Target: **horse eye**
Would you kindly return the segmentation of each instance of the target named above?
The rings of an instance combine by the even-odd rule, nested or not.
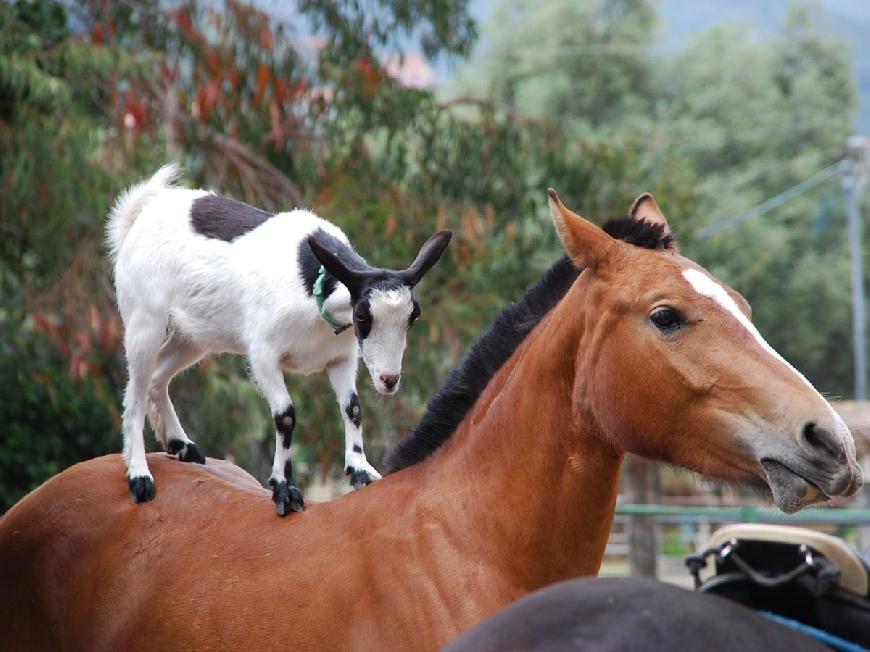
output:
[[[686,320],[683,314],[675,308],[667,307],[659,307],[649,316],[653,324],[661,331],[665,333],[671,333],[685,325]]]

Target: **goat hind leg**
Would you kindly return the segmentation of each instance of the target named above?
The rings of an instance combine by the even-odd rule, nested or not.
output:
[[[145,406],[150,378],[154,369],[159,348],[164,336],[165,320],[155,318],[144,311],[137,311],[126,321],[125,344],[129,378],[124,397],[124,409],[122,417],[123,437],[123,457],[126,465],[128,482],[132,500],[136,503],[146,502],[154,499],[156,492],[154,481],[147,464],[143,434],[145,414]]]
[[[180,423],[169,396],[168,391],[169,383],[176,374],[198,361],[204,353],[189,341],[176,335],[171,335],[163,344],[159,354],[155,371],[151,379],[147,403],[149,420],[157,438],[170,455],[177,455],[179,460],[187,462],[205,463],[205,459],[196,444],[187,435]]]

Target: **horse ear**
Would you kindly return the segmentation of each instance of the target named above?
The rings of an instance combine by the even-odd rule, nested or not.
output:
[[[663,235],[670,236],[670,243],[667,248],[678,250],[677,246],[667,219],[657,204],[651,192],[645,192],[638,196],[633,202],[629,211],[629,216],[635,219],[662,226],[663,230]]]
[[[556,230],[565,249],[574,264],[580,269],[593,268],[603,263],[614,250],[616,241],[601,229],[582,217],[572,212],[563,205],[554,189],[548,188],[548,201],[551,214]]]
[[[442,230],[433,235],[424,243],[415,259],[408,268],[401,273],[402,278],[408,285],[413,286],[420,282],[425,273],[437,262],[447,247],[452,237],[452,231],[448,230]]]
[[[671,229],[665,216],[657,204],[651,192],[645,192],[638,196],[632,204],[629,213],[632,218],[645,221],[663,226],[667,234],[671,234]]]
[[[338,252],[331,250],[327,242],[321,242],[318,238],[316,233],[308,236],[307,241],[310,248],[315,257],[331,275],[348,288],[353,296],[368,270],[364,269],[357,269],[350,261],[342,260]]]

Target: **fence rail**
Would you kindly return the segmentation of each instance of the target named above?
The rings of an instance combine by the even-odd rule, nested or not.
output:
[[[643,516],[650,516],[660,523],[692,523],[701,521],[724,522],[776,523],[858,525],[870,526],[870,509],[858,508],[841,508],[807,509],[795,514],[785,514],[774,508],[750,505],[731,507],[703,506],[686,506],[643,504],[619,504],[616,508],[616,517]]]

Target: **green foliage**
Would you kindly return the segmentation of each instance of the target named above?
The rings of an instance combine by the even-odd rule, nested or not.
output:
[[[4,345],[0,359],[0,385],[3,389],[3,399],[0,403],[0,421],[3,425],[0,449],[0,513],[6,510],[28,491],[73,463],[117,450],[118,421],[106,388],[98,379],[88,377],[77,380],[71,378],[63,360],[46,352],[51,350],[43,338],[36,337],[27,342],[17,341],[15,350],[9,352]]]

